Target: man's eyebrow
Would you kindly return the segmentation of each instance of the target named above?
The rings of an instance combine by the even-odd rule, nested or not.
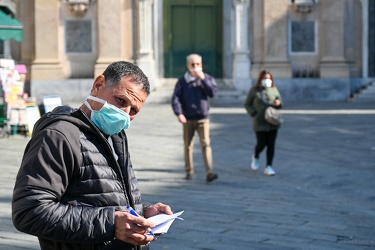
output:
[[[129,104],[126,105],[128,105],[137,113],[139,112],[141,108],[139,107],[142,102],[141,100],[134,96],[124,95],[122,95],[117,97],[122,99]]]

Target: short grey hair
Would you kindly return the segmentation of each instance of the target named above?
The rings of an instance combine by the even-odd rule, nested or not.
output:
[[[143,91],[148,95],[150,94],[150,84],[147,77],[139,67],[132,63],[124,61],[117,61],[112,63],[107,67],[103,73],[103,75],[105,78],[107,88],[119,85],[122,78],[127,77],[133,83],[142,87]]]

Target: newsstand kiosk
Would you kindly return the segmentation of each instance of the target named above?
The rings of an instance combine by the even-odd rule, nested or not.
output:
[[[21,64],[16,65],[14,61],[10,59],[0,59],[0,78],[3,95],[3,123],[6,124],[7,132],[11,135],[22,134],[26,136],[31,135],[34,124],[40,117],[39,109],[37,104],[28,102],[28,95],[24,91],[27,71],[26,70],[26,66]]]

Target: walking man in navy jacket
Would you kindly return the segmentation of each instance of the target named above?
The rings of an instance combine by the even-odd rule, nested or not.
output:
[[[183,76],[178,79],[174,91],[171,102],[173,110],[179,121],[183,126],[184,151],[186,179],[191,180],[194,173],[193,154],[194,137],[195,131],[197,131],[200,139],[200,143],[206,171],[206,181],[210,182],[218,178],[217,174],[213,172],[213,166],[212,151],[210,143],[209,124],[209,97],[213,98],[218,89],[215,79],[211,76],[203,72],[202,67],[202,57],[197,54],[191,54],[187,56],[187,70]]]

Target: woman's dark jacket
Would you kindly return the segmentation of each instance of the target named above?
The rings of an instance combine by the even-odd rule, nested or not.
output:
[[[253,129],[255,132],[264,131],[269,131],[278,129],[280,127],[272,125],[265,120],[265,110],[268,106],[272,106],[272,105],[276,99],[279,99],[282,103],[282,99],[280,94],[277,88],[275,87],[264,88],[260,87],[261,88],[252,87],[249,91],[245,100],[244,104],[245,110],[246,108],[248,114],[252,117],[253,125]],[[282,104],[280,106],[275,108],[281,108]]]
[[[63,106],[45,115],[35,124],[31,140],[26,147],[14,188],[12,204],[12,217],[15,227],[20,231],[37,236],[40,243],[41,249],[64,249],[68,250],[83,249],[142,249],[115,239],[115,210],[123,209],[127,204],[132,206],[142,215],[142,203],[138,184],[133,171],[128,150],[127,138],[124,131],[112,136],[113,145],[118,158],[117,162],[106,138],[82,111]]]

